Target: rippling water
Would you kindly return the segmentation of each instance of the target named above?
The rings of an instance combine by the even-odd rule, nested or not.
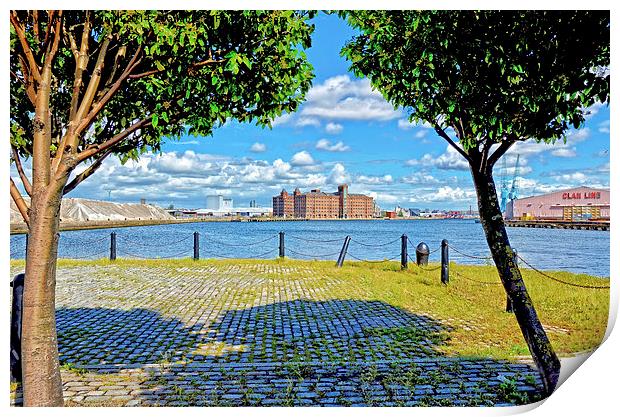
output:
[[[450,250],[450,260],[458,263],[485,264],[488,260],[465,257],[455,251],[479,257],[489,256],[489,252],[481,225],[471,220],[390,220],[358,221],[341,221],[257,222],[212,222],[61,232],[59,256],[63,258],[100,258],[109,256],[110,232],[117,232],[117,257],[122,258],[143,258],[191,257],[193,253],[193,232],[200,232],[200,258],[238,258],[247,257],[274,258],[278,256],[278,232],[285,232],[286,257],[302,259],[336,259],[345,236],[350,235],[352,239],[347,258],[374,259],[387,259],[400,257],[400,236],[406,233],[413,245],[409,247],[409,253],[415,258],[415,246],[423,240],[433,251],[439,248],[442,239],[447,239],[454,250]],[[605,277],[609,277],[610,259],[610,232],[563,229],[508,228],[511,244],[525,260],[537,268],[549,270],[563,270]],[[24,258],[25,236],[14,234],[11,238],[11,258]],[[439,250],[430,255],[431,262],[440,260]]]

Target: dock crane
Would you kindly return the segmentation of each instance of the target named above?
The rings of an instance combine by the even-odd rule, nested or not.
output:
[[[519,160],[520,156],[521,155],[517,154],[517,158],[516,160],[514,173],[511,190],[508,197],[512,201],[516,200],[518,197],[519,187],[518,183],[519,167]]]
[[[506,207],[509,191],[508,193],[507,170],[507,165],[506,158],[502,158],[503,162],[501,171],[500,172],[500,183],[501,187],[500,196],[500,209],[503,214],[507,208]]]

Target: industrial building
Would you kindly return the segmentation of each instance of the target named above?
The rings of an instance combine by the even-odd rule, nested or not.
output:
[[[509,201],[506,206],[505,218],[509,220],[556,220],[571,221],[594,220],[610,220],[610,190],[585,187],[578,187],[561,191]]]
[[[323,192],[319,189],[314,189],[307,193],[302,193],[297,187],[291,196],[285,189],[277,196],[273,196],[273,215],[279,217],[289,217],[310,219],[365,218],[372,218],[375,210],[373,198],[360,194],[350,194],[348,191],[348,184],[343,184],[338,187],[338,191],[334,193],[327,193]]]

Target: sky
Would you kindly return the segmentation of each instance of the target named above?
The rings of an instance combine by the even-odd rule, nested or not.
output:
[[[273,129],[264,129],[250,124],[228,123],[215,131],[212,137],[183,137],[178,141],[166,140],[160,155],[146,154],[137,162],[122,164],[115,158],[107,159],[97,173],[66,196],[125,202],[139,202],[142,197],[155,205],[188,208],[204,208],[207,195],[221,194],[233,198],[235,207],[247,207],[252,199],[260,206],[270,207],[272,197],[284,188],[291,193],[297,186],[304,192],[316,188],[333,193],[341,183],[348,183],[351,193],[362,193],[372,196],[384,210],[396,207],[461,210],[478,207],[467,162],[430,128],[409,123],[405,111],[395,109],[377,92],[372,90],[367,79],[356,78],[348,69],[350,64],[340,56],[340,49],[355,33],[339,17],[320,14],[314,20],[316,27],[311,48],[306,53],[314,68],[315,78],[305,102],[296,113],[283,116],[275,120]],[[512,181],[517,155],[520,155],[517,180],[520,197],[580,186],[609,188],[610,109],[606,106],[593,106],[584,127],[568,132],[566,143],[551,145],[530,141],[515,145],[506,156],[507,177]],[[500,187],[503,162],[496,164],[496,184]],[[13,166],[10,175],[17,175]]]

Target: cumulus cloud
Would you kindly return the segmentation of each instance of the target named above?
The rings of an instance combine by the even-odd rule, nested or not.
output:
[[[325,129],[326,133],[335,135],[341,133],[343,130],[343,125],[337,123],[329,122],[325,127]]]
[[[394,119],[401,116],[401,112],[394,110],[393,106],[387,102],[379,92],[373,90],[368,79],[352,80],[347,74],[328,78],[323,83],[313,86],[308,93],[306,101],[303,106],[300,113],[302,117],[309,117],[329,119],[354,120],[378,120],[382,121]]]
[[[387,174],[382,176],[375,176],[359,175],[355,177],[355,183],[358,184],[378,185],[391,184],[393,183],[393,178],[391,174]]]
[[[574,147],[570,148],[562,148],[554,149],[551,153],[551,155],[558,157],[569,158],[576,157],[577,155],[576,149],[577,148]]]
[[[266,145],[262,143],[256,142],[250,147],[250,151],[254,153],[262,153],[266,151],[267,149]]]
[[[598,124],[598,131],[602,133],[606,133],[609,134],[610,132],[610,121],[609,119]]]
[[[567,182],[576,183],[582,184],[588,181],[588,178],[584,173],[580,172],[574,172],[574,173],[559,175],[555,176],[554,178],[559,181],[563,181]]]
[[[349,146],[344,144],[341,140],[336,143],[332,144],[332,142],[326,139],[321,139],[316,143],[315,148],[319,150],[331,152],[345,152],[350,150]]]
[[[347,172],[343,164],[337,162],[333,167],[327,179],[327,183],[335,185],[346,183],[350,183],[351,179],[350,175]]]
[[[400,181],[406,184],[425,185],[436,185],[442,182],[436,178],[428,173],[420,172],[416,172],[411,175],[402,177]]]
[[[459,187],[454,188],[449,186],[443,186],[433,191],[424,193],[417,193],[414,197],[410,197],[409,202],[415,203],[434,202],[472,202],[476,197],[476,192],[472,189],[463,189]]]
[[[412,159],[405,162],[405,165],[410,166],[416,166],[433,167],[445,170],[469,170],[469,164],[458,151],[455,150],[452,146],[448,145],[445,152],[436,157],[428,153],[424,155],[419,159]]]
[[[321,123],[317,118],[311,117],[299,117],[295,123],[295,126],[299,127],[310,126],[320,127]]]
[[[305,151],[301,151],[295,154],[294,154],[291,160],[291,165],[296,166],[300,166],[313,165],[315,162],[313,158],[309,152]]]

